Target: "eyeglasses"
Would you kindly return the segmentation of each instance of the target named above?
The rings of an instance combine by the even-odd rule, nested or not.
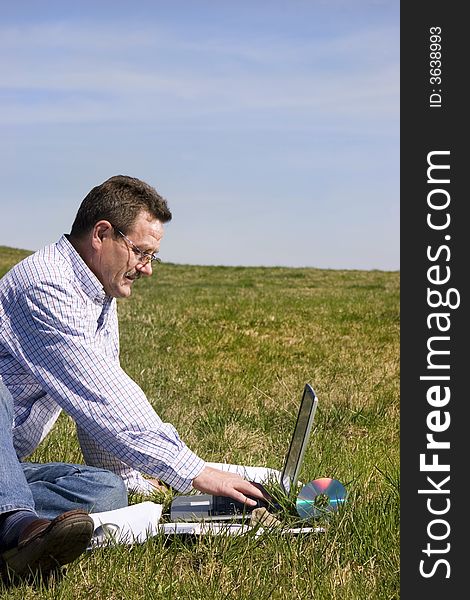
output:
[[[157,255],[153,253],[144,252],[129,239],[123,232],[116,228],[114,228],[117,233],[122,236],[132,249],[135,255],[139,257],[138,264],[146,265],[150,262],[153,267],[156,264],[161,263],[161,259]]]

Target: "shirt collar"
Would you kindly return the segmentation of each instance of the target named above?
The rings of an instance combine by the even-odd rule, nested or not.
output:
[[[56,244],[57,249],[62,255],[68,259],[76,277],[77,277],[84,292],[96,303],[104,304],[107,298],[105,291],[101,283],[95,275],[89,268],[70,242],[64,233]]]

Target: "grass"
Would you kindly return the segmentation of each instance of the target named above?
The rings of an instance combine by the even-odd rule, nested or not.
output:
[[[64,578],[0,590],[0,598],[129,599],[268,599],[295,598],[336,599],[391,599],[399,596],[399,272],[267,268],[203,267],[166,264],[159,267],[153,278],[137,283],[132,298],[119,302],[122,366],[140,385],[161,417],[173,423],[189,446],[206,460],[281,468],[305,381],[312,384],[320,400],[314,429],[304,462],[300,480],[330,477],[338,479],[347,487],[348,499],[339,512],[324,522],[325,533],[292,537],[269,531],[261,536],[217,537],[165,540],[161,535],[134,547],[119,546],[94,551],[70,565]],[[63,414],[54,430],[33,455],[34,460],[82,461],[72,422]],[[0,275],[27,253],[0,247]],[[168,508],[169,496],[154,497]]]

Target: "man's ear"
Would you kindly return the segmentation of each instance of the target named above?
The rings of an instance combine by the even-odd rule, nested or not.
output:
[[[97,221],[92,230],[91,242],[94,249],[100,249],[103,243],[103,241],[111,236],[113,231],[113,228],[110,222],[105,220]]]

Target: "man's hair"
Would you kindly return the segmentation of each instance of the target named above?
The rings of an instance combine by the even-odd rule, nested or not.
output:
[[[160,196],[154,188],[139,179],[122,175],[118,175],[110,178],[92,189],[83,200],[78,210],[70,232],[71,237],[80,238],[91,230],[99,220],[108,220],[114,228],[126,233],[132,226],[140,213],[144,211],[163,223],[170,221],[172,216],[165,199]]]

